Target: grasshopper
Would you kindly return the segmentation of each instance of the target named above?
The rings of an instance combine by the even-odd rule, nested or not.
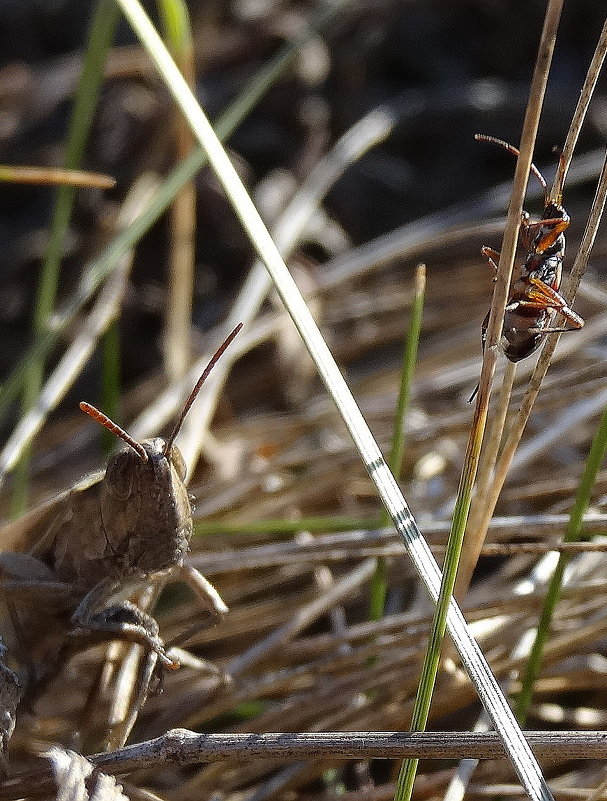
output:
[[[183,564],[193,531],[191,502],[184,482],[186,469],[183,457],[174,442],[187,414],[208,374],[241,328],[239,324],[215,353],[192,391],[170,436],[137,442],[93,406],[83,402],[79,407],[127,444],[109,460],[106,471],[92,474],[64,493],[4,528],[0,534],[0,592],[8,613],[2,632],[5,642],[0,642],[0,759],[5,761],[20,699],[38,694],[74,651],[97,641],[119,639],[141,644],[167,668],[178,668],[178,663],[168,655],[159,636],[156,620],[127,599],[154,574],[170,574],[172,579],[187,581],[215,621],[228,611],[217,591],[198,571]]]

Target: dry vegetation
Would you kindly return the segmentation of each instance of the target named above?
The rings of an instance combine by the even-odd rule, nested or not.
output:
[[[542,18],[539,5],[527,4],[514,15],[508,3],[353,3],[307,46],[301,59],[272,87],[230,140],[231,153],[267,220],[275,221],[306,178],[344,132],[381,102],[394,118],[391,136],[346,170],[299,238],[289,263],[384,453],[390,448],[403,338],[412,301],[414,266],[424,260],[428,279],[421,340],[406,428],[402,489],[439,560],[444,550],[472,413],[467,401],[480,372],[480,325],[491,300],[492,276],[479,253],[482,244],[498,248],[514,158],[472,140],[478,130],[517,142]],[[168,587],[156,611],[163,640],[191,652],[143,706],[128,742],[140,742],[181,726],[201,732],[403,731],[408,725],[431,618],[431,607],[399,542],[390,530],[370,530],[381,512],[371,483],[278,299],[269,294],[220,396],[210,432],[186,447],[190,463],[203,453],[188,487],[196,499],[195,521],[205,533],[194,538],[190,560],[214,583],[231,610],[218,626],[199,630],[200,609],[184,590]],[[520,639],[536,624],[554,554],[547,548],[562,539],[578,481],[607,393],[604,345],[606,238],[601,230],[574,308],[587,320],[584,330],[563,337],[506,482],[479,566],[463,607],[495,674],[513,694],[525,656]],[[112,236],[122,199],[146,170],[165,174],[175,159],[171,104],[146,58],[121,32],[123,44],[112,51],[85,165],[117,177],[116,190],[80,192],[62,266],[61,299],[68,299],[84,265]],[[527,727],[545,729],[605,729],[607,637],[605,554],[607,471],[599,473],[586,532],[593,547],[573,553],[566,589],[556,614]],[[305,761],[231,758],[209,765],[156,764],[129,775],[124,791],[132,798],[167,798],[391,799],[397,763],[374,759],[347,762],[325,756]],[[84,754],[120,746],[125,729],[116,696],[138,669],[119,667],[133,650],[116,645],[84,651],[71,660],[32,707],[22,711],[11,745],[11,774],[39,770],[38,754],[57,742]],[[162,350],[170,224],[163,219],[139,244],[120,302],[121,421],[137,438],[170,428],[179,399],[163,395]],[[2,162],[60,164],[64,119],[79,71],[79,55],[42,53],[31,44],[35,58],[28,63],[16,53],[0,70]],[[214,117],[314,7],[285,4],[256,18],[243,2],[233,9],[192,4],[200,98]],[[196,177],[197,213],[192,359],[201,357],[242,285],[253,254],[209,171]],[[28,340],[35,275],[46,242],[50,197],[47,189],[3,186],[0,368],[8,375]],[[99,403],[101,356],[97,350],[35,439],[30,491],[32,505],[103,463],[97,430],[76,410],[78,399]],[[534,160],[542,168],[555,162],[550,147],[562,144],[603,19],[592,3],[570,2],[566,7]],[[567,254],[575,254],[604,154],[596,148],[607,127],[600,85],[565,188],[565,204],[572,218]],[[472,730],[481,711],[473,689],[448,646],[431,707],[431,730]],[[541,763],[557,798],[586,798],[606,779],[603,764],[556,755]],[[521,791],[506,761],[485,761],[473,775],[468,796],[518,796]],[[423,761],[415,797],[440,797],[452,778],[455,761]],[[377,556],[387,557],[389,589],[385,618],[368,623],[370,581]],[[535,359],[519,364],[511,407],[515,411]],[[533,181],[526,206],[536,216],[543,206]],[[79,328],[74,324],[53,355],[53,366]],[[16,405],[2,423],[7,438],[19,416]],[[166,400],[156,416],[137,417],[160,397]],[[12,486],[7,479],[0,502],[7,518]],[[312,524],[318,518],[348,518],[342,523]]]

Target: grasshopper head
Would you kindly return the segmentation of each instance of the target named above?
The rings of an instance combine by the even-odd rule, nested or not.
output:
[[[174,443],[184,419],[211,369],[242,327],[240,323],[216,352],[200,377],[186,402],[172,433],[167,440],[156,438],[138,442],[90,404],[82,402],[80,408],[125,442],[129,446],[110,458],[101,490],[101,516],[107,541],[106,556],[107,568],[117,579],[133,574],[149,574],[181,564],[188,549],[192,533],[192,511],[185,483],[186,467],[181,453]]]
[[[192,531],[191,507],[185,483],[185,464],[179,449],[174,445],[165,453],[167,442],[159,437],[140,443],[146,455],[145,459],[130,447],[119,452],[109,461],[101,491],[101,514],[108,543],[108,557],[122,574],[136,573],[147,574],[167,569],[181,563],[188,549]]]

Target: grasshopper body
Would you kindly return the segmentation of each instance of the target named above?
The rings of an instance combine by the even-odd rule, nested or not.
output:
[[[76,649],[101,640],[122,639],[141,644],[167,667],[179,666],[165,652],[155,620],[126,599],[153,574],[166,573],[189,583],[215,620],[228,610],[213,586],[197,571],[183,565],[192,534],[192,511],[185,482],[185,462],[174,441],[182,422],[209,371],[241,327],[237,327],[216,353],[192,392],[170,437],[136,442],[95,408],[83,403],[80,407],[123,439],[128,445],[111,458],[104,473],[94,473],[66,492],[0,531],[0,592],[7,614],[0,622],[4,643],[0,648],[0,703],[4,707],[0,722],[0,757],[5,757],[20,697],[37,695]]]

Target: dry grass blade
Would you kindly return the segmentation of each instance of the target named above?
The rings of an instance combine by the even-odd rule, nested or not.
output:
[[[77,170],[60,169],[19,166],[0,165],[0,182],[4,181],[24,184],[43,185],[63,185],[75,187],[84,187],[104,189],[112,188],[115,184],[115,180],[111,177],[106,175]]]

